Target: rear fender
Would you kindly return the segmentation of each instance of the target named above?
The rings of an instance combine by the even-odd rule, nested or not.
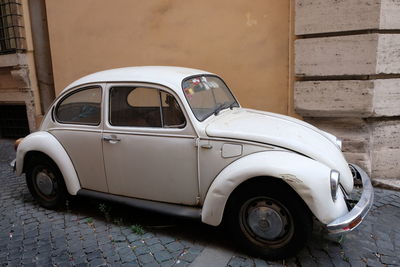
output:
[[[55,137],[49,133],[44,131],[40,131],[31,134],[24,138],[19,145],[17,150],[16,165],[16,174],[20,175],[24,172],[25,157],[28,152],[33,151],[37,151],[45,154],[53,160],[58,167],[62,174],[68,191],[72,195],[76,195],[77,191],[81,188],[77,174],[71,160],[63,147]]]
[[[337,201],[332,200],[330,189],[330,168],[319,162],[309,158],[292,152],[284,151],[265,151],[252,154],[237,160],[226,167],[215,179],[211,185],[207,193],[202,210],[202,220],[204,223],[216,226],[221,223],[227,201],[233,191],[244,182],[252,178],[259,177],[265,177],[265,179],[281,179],[292,187],[296,192],[304,201],[311,211],[321,222],[326,224],[348,212],[342,193],[339,189]]]

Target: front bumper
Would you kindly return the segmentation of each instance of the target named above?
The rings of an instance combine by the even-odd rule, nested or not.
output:
[[[15,173],[16,170],[16,159],[14,159],[11,163],[10,161],[10,165]]]
[[[360,198],[357,204],[346,214],[336,219],[327,225],[327,229],[330,233],[335,234],[343,233],[351,231],[357,227],[363,220],[369,211],[373,203],[374,195],[373,189],[370,178],[360,167],[354,164],[350,164],[358,174],[362,181],[363,190]]]

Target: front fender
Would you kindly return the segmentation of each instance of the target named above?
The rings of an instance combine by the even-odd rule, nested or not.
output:
[[[348,210],[342,193],[339,189],[337,201],[332,200],[330,189],[330,173],[331,169],[327,166],[319,162],[309,158],[292,152],[284,151],[265,151],[252,154],[245,157],[241,158],[227,166],[215,179],[211,185],[207,193],[202,210],[202,220],[204,223],[216,226],[221,223],[226,203],[233,190],[246,180],[256,177],[266,177],[267,180],[271,177],[283,180],[293,188],[304,201],[312,212],[322,223],[326,224],[343,215],[348,212]]]
[[[24,161],[26,153],[30,151],[36,151],[41,152],[45,154],[51,158],[56,164],[60,170],[63,176],[68,192],[72,195],[76,195],[77,191],[81,188],[77,174],[71,160],[63,147],[55,137],[49,133],[44,131],[40,131],[31,134],[24,138],[19,145],[17,150],[16,163],[16,174],[21,175],[24,169]]]

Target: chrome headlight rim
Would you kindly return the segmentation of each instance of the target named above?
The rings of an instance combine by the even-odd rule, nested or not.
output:
[[[331,170],[330,175],[330,185],[332,200],[335,202],[337,199],[337,194],[339,189],[340,179],[340,174],[339,172],[335,170]]]

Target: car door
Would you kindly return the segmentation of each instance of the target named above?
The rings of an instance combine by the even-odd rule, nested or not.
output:
[[[63,146],[71,159],[77,173],[82,188],[94,190],[102,192],[108,192],[108,190],[104,168],[104,163],[102,155],[102,129],[103,125],[101,121],[103,90],[101,85],[91,85],[76,89],[62,97],[56,105],[53,114],[54,125],[48,130]]]
[[[185,115],[176,97],[166,88],[154,85],[142,84],[107,84],[108,104],[103,136],[103,152],[107,181],[110,193],[125,196],[171,203],[193,205],[197,203],[199,192],[197,174],[197,151],[195,145],[196,136],[192,126]]]

